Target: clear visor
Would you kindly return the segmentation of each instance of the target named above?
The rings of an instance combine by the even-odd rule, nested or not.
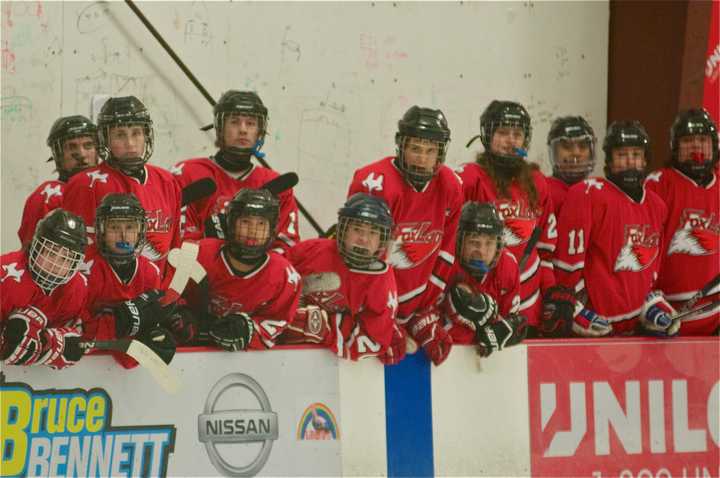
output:
[[[79,252],[74,251],[44,237],[40,237],[33,240],[29,253],[29,266],[35,281],[41,288],[47,291],[55,288],[68,282],[79,268],[80,264],[84,258],[84,254]]]
[[[563,137],[554,139],[549,146],[549,154],[551,162],[553,166],[554,173],[559,176],[571,179],[575,182],[585,178],[593,171],[595,163],[595,157],[594,144],[591,137],[585,136],[584,137],[570,138]]]

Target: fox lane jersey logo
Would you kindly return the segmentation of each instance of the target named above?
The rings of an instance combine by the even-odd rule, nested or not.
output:
[[[143,247],[142,254],[153,262],[161,259],[166,256],[169,251],[172,238],[171,231],[173,220],[172,216],[166,215],[162,209],[159,208],[153,211],[147,211],[146,216],[147,241]]]
[[[504,221],[505,226],[503,232],[503,238],[505,245],[512,247],[521,245],[527,243],[533,231],[536,226],[540,215],[540,211],[534,209],[524,202],[516,201],[510,202],[502,202],[497,204],[498,211]]]
[[[643,270],[650,266],[658,255],[659,250],[660,234],[647,224],[643,225],[638,225],[626,225],[625,228],[623,245],[616,260],[614,268],[615,272],[623,271],[638,272]]]
[[[682,212],[680,221],[668,247],[667,255],[678,254],[685,254],[693,256],[703,256],[717,254],[720,247],[720,223],[715,213],[708,214],[703,210],[687,208]]]
[[[391,265],[398,269],[410,269],[419,265],[434,254],[439,248],[443,235],[442,229],[431,229],[433,224],[429,221],[415,222],[400,223],[396,226],[395,233],[395,238],[391,250],[389,261]]]

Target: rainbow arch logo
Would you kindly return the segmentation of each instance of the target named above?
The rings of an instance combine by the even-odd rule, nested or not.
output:
[[[332,411],[323,403],[318,402],[310,405],[304,411],[298,424],[297,435],[297,440],[336,440],[340,438],[340,434],[336,419]]]

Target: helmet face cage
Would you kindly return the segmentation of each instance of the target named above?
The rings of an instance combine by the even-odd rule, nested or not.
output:
[[[522,147],[526,152],[529,148],[532,136],[532,129],[530,117],[526,109],[520,104],[515,102],[494,100],[486,109],[480,117],[480,138],[486,152],[498,158],[517,159],[524,159],[522,155],[505,155],[492,151],[492,140],[495,133],[500,127],[516,128],[521,129],[524,134],[524,139]]]
[[[230,90],[223,94],[214,108],[214,117],[213,124],[216,135],[216,144],[218,148],[235,150],[239,153],[251,154],[254,150],[261,148],[267,131],[268,117],[268,111],[257,94],[253,92],[247,91]],[[259,130],[257,144],[250,148],[241,148],[233,147],[227,148],[224,144],[224,127],[226,119],[236,115],[247,116],[257,118],[259,123]]]
[[[128,97],[110,98],[103,107],[98,117],[98,134],[100,155],[112,166],[127,172],[133,172],[142,168],[149,160],[152,155],[154,147],[154,132],[153,123],[146,108],[141,101],[133,96]],[[142,156],[137,158],[114,158],[110,146],[110,132],[113,127],[126,127],[139,126],[143,127],[145,144]]]
[[[462,267],[473,277],[480,279],[497,264],[504,245],[503,235],[504,223],[494,205],[490,203],[467,202],[463,207],[459,222],[456,243],[456,255],[459,259]],[[463,258],[466,245],[466,238],[480,234],[496,238],[497,249],[495,255],[489,264],[485,264],[480,261],[468,261]]]
[[[120,265],[129,263],[140,254],[146,242],[146,230],[145,211],[135,197],[129,194],[111,194],[104,198],[96,213],[96,231],[98,248],[102,256],[106,258],[111,264]],[[115,252],[106,245],[106,237],[109,221],[135,221],[138,227],[136,242],[124,252]]]
[[[450,130],[446,119],[441,110],[422,107],[415,105],[410,108],[398,122],[398,131],[395,136],[396,150],[396,155],[398,159],[398,165],[406,178],[413,184],[423,185],[432,179],[444,162],[448,144],[450,140]],[[405,158],[405,148],[411,138],[432,142],[438,146],[438,157],[436,163],[431,171],[408,164]]]
[[[375,262],[385,260],[388,251],[391,238],[391,227],[370,220],[366,220],[341,215],[339,217],[337,231],[337,243],[340,254],[348,267],[359,269],[366,269]],[[356,246],[347,247],[346,243],[348,229],[353,226],[369,226],[379,234],[379,244],[377,250],[373,251],[362,247]]]
[[[226,226],[228,233],[227,241],[229,251],[232,257],[243,263],[253,264],[263,257],[270,247],[276,236],[279,212],[279,201],[269,191],[260,190],[242,189],[228,205],[228,212]],[[254,227],[247,231],[248,236],[245,241],[239,236],[238,225],[238,220],[244,217],[260,217],[266,219],[268,224],[266,239],[261,243],[249,245],[247,239],[258,237],[260,232]]]
[[[603,144],[603,149],[605,156],[605,172],[606,176],[610,175],[610,168],[613,160],[612,153],[614,149],[625,147],[636,147],[643,148],[644,150],[646,164],[650,162],[650,142],[649,137],[645,129],[639,121],[617,121],[610,124],[605,138]]]
[[[595,163],[595,153],[596,139],[592,127],[580,116],[574,117],[570,116],[556,119],[551,126],[548,136],[549,157],[553,168],[554,175],[569,184],[574,184],[584,179],[593,171]],[[585,161],[581,161],[577,155],[572,156],[572,162],[564,161],[559,157],[557,150],[560,144],[571,144],[583,143],[589,151],[589,158]]]
[[[398,136],[396,140],[397,144],[397,150],[398,164],[402,172],[408,180],[414,183],[424,184],[430,181],[437,173],[445,160],[447,147],[447,142],[438,142],[430,139],[413,136]],[[411,139],[418,139],[424,142],[430,142],[438,146],[438,157],[431,171],[429,170],[408,164],[405,157],[405,149]]]
[[[671,128],[671,138],[670,142],[672,163],[677,167],[692,176],[705,174],[713,169],[720,158],[718,143],[717,127],[705,109],[700,108],[687,110],[678,114]],[[681,144],[681,138],[694,135],[708,136],[710,140],[709,144],[699,153],[699,157],[693,158],[698,153],[694,151],[689,153],[691,161],[680,161],[681,156],[687,156],[685,149],[696,149]]]
[[[47,144],[50,148],[58,171],[62,170],[62,166],[64,158],[64,145],[67,140],[82,137],[91,137],[97,147],[98,141],[97,132],[97,128],[94,123],[84,116],[78,115],[59,118],[52,126],[47,140]]]
[[[57,287],[68,282],[79,268],[80,265],[84,258],[84,253],[75,251],[43,236],[38,236],[33,239],[29,251],[29,266],[31,273],[33,279],[39,287],[46,291],[51,291]]]

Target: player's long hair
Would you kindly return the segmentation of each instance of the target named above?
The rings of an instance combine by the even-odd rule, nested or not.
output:
[[[532,162],[523,162],[516,174],[512,175],[508,175],[497,168],[485,153],[478,153],[476,159],[477,163],[486,171],[499,193],[501,197],[510,198],[508,190],[513,181],[517,181],[520,187],[527,195],[532,208],[538,207],[538,193],[533,178],[533,172],[539,169],[539,164]]]

